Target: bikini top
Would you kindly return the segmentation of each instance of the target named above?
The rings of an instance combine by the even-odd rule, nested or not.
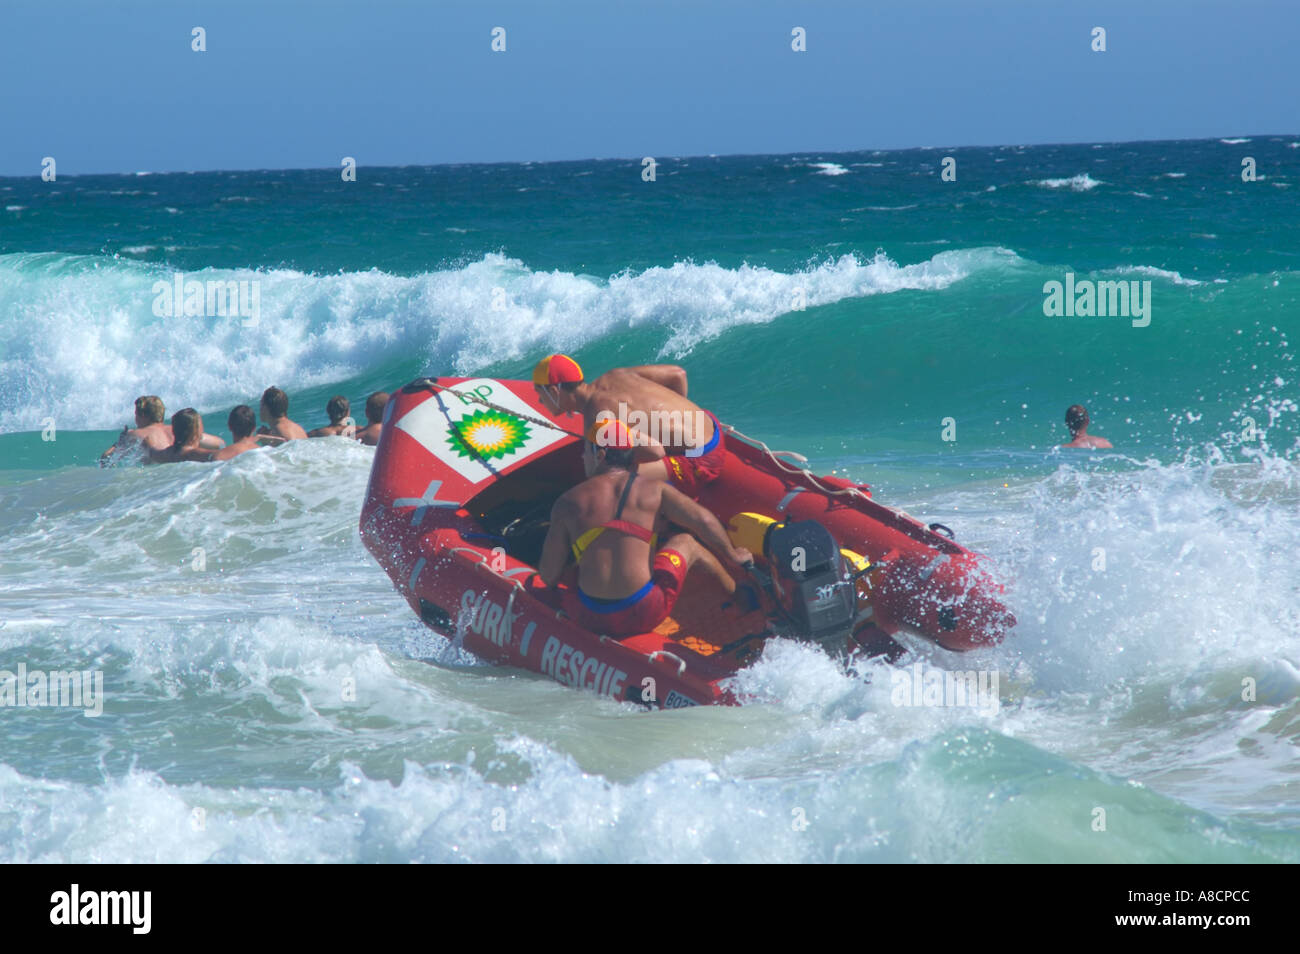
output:
[[[633,471],[625,484],[617,506],[614,519],[584,532],[571,547],[576,562],[580,562],[586,550],[605,530],[613,530],[628,534],[649,543],[652,550],[657,540],[657,535],[645,527],[620,519],[637,473]]]

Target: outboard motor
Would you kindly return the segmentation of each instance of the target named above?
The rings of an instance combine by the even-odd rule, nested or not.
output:
[[[819,643],[831,654],[843,651],[854,624],[857,611],[856,583],[837,542],[826,528],[814,519],[773,525],[765,535],[764,552],[772,571],[776,594],[789,621],[800,638]]]

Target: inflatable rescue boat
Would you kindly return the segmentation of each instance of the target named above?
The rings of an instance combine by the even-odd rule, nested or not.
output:
[[[916,633],[949,650],[962,651],[997,643],[1015,622],[983,557],[957,544],[946,526],[928,525],[872,499],[868,488],[839,478],[814,475],[798,465],[799,455],[774,451],[723,425],[727,453],[721,475],[704,487],[698,499],[756,559],[753,587],[758,606],[726,600],[704,574],[691,573],[671,615],[652,631],[618,639],[582,628],[561,610],[558,595],[534,576],[555,498],[584,478],[579,419],[554,416],[538,402],[530,381],[425,377],[390,396],[359,525],[363,541],[423,623],[484,660],[528,670],[615,699],[669,708],[736,701],[724,682],[759,656],[766,639],[776,635],[815,642],[837,655],[897,653],[896,633]],[[562,586],[573,584],[572,565]]]

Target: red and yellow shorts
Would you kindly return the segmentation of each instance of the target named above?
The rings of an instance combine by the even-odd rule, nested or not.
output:
[[[651,631],[668,616],[677,601],[687,573],[686,559],[675,550],[665,549],[657,553],[653,562],[651,579],[638,592],[619,600],[604,600],[588,596],[576,587],[568,591],[571,596],[566,600],[565,610],[582,626],[596,633],[614,636],[627,636]]]
[[[714,434],[698,456],[675,455],[664,458],[669,483],[684,494],[693,498],[697,497],[703,487],[721,475],[725,458],[725,449],[721,425],[715,416],[706,412],[714,424]]]

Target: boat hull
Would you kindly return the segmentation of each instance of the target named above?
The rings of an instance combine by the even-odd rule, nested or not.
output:
[[[410,384],[390,398],[361,516],[362,541],[424,623],[486,661],[522,669],[617,700],[670,708],[737,701],[727,681],[757,657],[771,629],[763,613],[726,606],[692,575],[672,616],[653,632],[615,639],[583,629],[561,610],[559,594],[533,577],[534,565],[493,520],[534,503],[544,514],[552,497],[583,478],[574,420],[554,417],[538,404],[528,382],[444,378]],[[904,630],[919,634],[957,652],[996,643],[1014,622],[982,557],[835,478],[818,478],[778,461],[767,450],[730,435],[723,474],[703,489],[698,500],[726,525],[739,513],[822,522],[842,546],[872,561],[870,601],[847,648],[868,644]]]

